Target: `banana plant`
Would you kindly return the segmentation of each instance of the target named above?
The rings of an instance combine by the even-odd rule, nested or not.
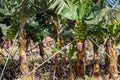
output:
[[[28,43],[26,43],[26,48],[27,48],[26,51],[29,51],[27,49],[28,49],[30,42],[29,43],[30,39],[35,43],[38,42],[39,50],[39,54],[41,57],[45,57],[44,56],[43,43],[42,42],[45,37],[50,36],[50,34],[49,27],[45,26],[44,27],[45,24],[45,22],[43,26],[42,24],[40,24],[38,19],[36,22],[35,16],[27,20],[27,22],[25,26],[26,34],[26,35],[28,39],[28,41],[27,39]]]
[[[18,0],[14,2],[10,1],[6,3],[8,4],[5,4],[11,9],[12,9],[12,5],[15,5],[13,10],[14,10],[12,13],[12,15],[17,23],[18,25],[17,24],[18,30],[18,34],[19,38],[18,36],[19,46],[19,52],[20,66],[21,71],[23,75],[25,75],[29,73],[29,71],[27,59],[26,53],[24,49],[26,43],[25,36],[25,29],[24,29],[27,18],[28,18],[34,14],[36,12],[34,8],[32,7],[34,6],[33,1],[29,0],[25,1],[27,0],[20,1]],[[31,78],[32,77],[28,76],[24,79],[27,80],[29,80],[27,79],[31,80]],[[32,13],[29,13],[30,12]]]
[[[36,14],[40,12],[43,13],[45,11],[46,11],[47,8],[46,7],[44,3],[43,5],[43,1],[45,0],[34,0],[36,1],[32,0],[14,0],[10,1],[2,0],[0,2],[0,13],[1,17],[0,19],[5,19],[10,18],[10,20],[9,21],[5,20],[7,21],[5,22],[9,22],[9,26],[10,28],[8,29],[6,39],[10,40],[11,39],[15,36],[16,32],[18,32],[19,49],[19,53],[20,65],[21,71],[24,76],[29,73],[29,71],[27,59],[26,53],[24,48],[26,43],[26,32],[25,28],[27,23],[31,17],[36,15]],[[24,79],[26,80],[31,80],[31,76],[30,78],[29,76]],[[35,41],[37,41],[41,38],[38,36],[40,36],[39,34],[36,39],[38,39]],[[32,30],[32,28],[34,29],[36,28],[31,27]],[[4,23],[6,24],[8,23]]]
[[[92,0],[88,0],[87,2],[84,0],[80,0],[76,1],[72,0],[49,0],[50,6],[51,4],[50,9],[55,9],[55,11],[58,15],[62,16],[63,20],[64,19],[74,20],[75,22],[74,29],[74,33],[75,39],[77,43],[78,48],[81,48],[79,49],[78,50],[78,55],[77,53],[78,59],[78,66],[77,64],[78,69],[77,67],[78,71],[77,69],[78,73],[77,71],[78,76],[84,77],[85,73],[85,58],[84,43],[85,39],[87,35],[87,23],[85,21],[89,15],[93,7],[91,7],[95,4]]]
[[[106,5],[108,7],[102,6],[104,7],[98,10],[97,11],[95,15],[97,15],[93,18],[95,19],[90,19],[94,21],[90,21],[91,22],[90,24],[97,25],[101,26],[99,27],[97,27],[98,29],[100,29],[96,31],[100,34],[97,35],[99,37],[96,37],[98,39],[94,40],[98,42],[98,43],[100,42],[96,40],[101,40],[103,43],[103,39],[106,39],[104,38],[108,39],[105,45],[107,54],[110,55],[108,56],[110,57],[106,56],[106,70],[107,74],[109,74],[110,75],[112,79],[116,79],[118,77],[118,73],[117,66],[115,63],[117,63],[117,57],[114,50],[115,44],[119,43],[119,39],[118,39],[120,35],[119,34],[120,29],[119,24],[120,24],[119,21],[120,16],[119,13],[119,5],[116,6],[117,3],[118,5],[118,2],[116,2],[113,0],[107,0]],[[113,72],[111,69],[112,67],[114,70]],[[114,4],[110,4],[113,3],[115,2],[115,7]],[[96,34],[93,34],[94,36],[94,38]],[[112,58],[113,59],[115,60],[113,62]],[[116,76],[116,77],[114,76],[115,74]],[[115,65],[113,66],[110,65]],[[89,23],[88,21],[88,25]],[[95,28],[96,28],[96,27],[93,27]],[[110,59],[111,57],[112,59]]]
[[[63,51],[61,51],[58,55],[62,54],[67,58],[69,62],[70,75],[69,79],[70,77],[70,80],[74,80],[75,78],[75,72],[73,68],[72,61],[72,56],[73,58],[75,51],[76,53],[76,46],[74,42],[72,45],[71,43],[71,45],[66,47]],[[53,47],[53,51],[58,52],[60,50],[58,49]],[[60,59],[60,56],[59,57]]]
[[[101,74],[99,70],[100,70],[100,68],[98,62],[98,58],[97,58],[99,53],[98,52],[99,47],[97,46],[102,44],[103,45],[107,36],[108,36],[107,33],[103,32],[106,31],[108,31],[102,27],[100,26],[102,25],[95,25],[91,24],[93,25],[89,25],[89,26],[88,30],[89,28],[88,33],[89,34],[88,39],[92,42],[93,48],[93,54],[94,52],[93,59],[94,60],[93,69],[92,76],[96,77],[97,80],[97,78],[96,74],[100,74],[97,76],[101,76],[99,75]],[[97,44],[96,45],[96,43],[97,43]]]
[[[119,7],[118,7],[117,7],[118,2],[116,2],[117,0],[116,1],[110,0],[104,1],[106,0],[100,0],[96,1],[90,0],[86,2],[85,0],[80,0],[76,1],[72,0],[49,0],[50,4],[51,4],[51,8],[56,10],[56,13],[62,16],[64,20],[65,19],[76,20],[74,30],[75,34],[75,40],[77,41],[78,47],[79,48],[78,51],[82,53],[81,54],[85,52],[81,50],[84,50],[84,43],[85,37],[90,33],[88,33],[89,31],[88,26],[89,24],[96,25],[100,25],[100,28],[99,27],[96,31],[97,32],[98,30],[98,35],[99,34],[103,34],[103,36],[101,35],[102,39],[106,37],[106,38],[110,36],[112,33],[113,35],[114,29],[113,31],[114,27],[115,29],[116,23],[119,23]],[[84,54],[82,55],[79,54],[78,56],[79,61],[82,61],[84,63],[84,58],[80,57],[83,56],[84,56]],[[81,65],[83,65],[83,68],[79,68],[81,67],[78,68],[83,70],[82,72],[78,72],[78,74],[83,75],[81,76],[85,75],[80,73],[84,73],[84,64]],[[93,37],[95,38],[95,34]],[[97,26],[92,27],[94,28]],[[99,38],[100,39],[95,39],[97,40],[101,39]],[[115,9],[116,7],[118,8],[116,9]],[[119,31],[120,30],[116,31],[119,32]],[[104,35],[107,34],[107,36]],[[109,7],[111,8],[106,8]],[[118,40],[117,38],[116,40]],[[115,26],[112,26],[113,25]],[[94,33],[94,30],[93,31]],[[100,29],[100,31],[99,30]]]
[[[70,45],[67,49],[66,47],[66,51],[65,49],[63,54],[67,57],[69,61],[69,66],[70,64],[69,68],[70,66],[70,80],[74,80],[75,78],[75,72],[72,65],[73,65],[72,62],[72,58],[76,50],[76,46],[74,44]]]
[[[72,30],[72,28],[68,28],[68,25],[72,25],[72,21],[68,21],[61,18],[61,16],[57,15],[56,16],[53,15],[52,17],[52,20],[53,20],[53,24],[51,25],[51,27],[54,30],[54,34],[53,34],[53,31],[52,32],[51,34],[53,34],[54,36],[53,37],[56,40],[56,47],[58,50],[61,49],[61,47],[63,47],[65,45],[65,42],[66,44],[71,41],[71,38],[72,38],[72,32],[70,30]],[[58,74],[59,75],[62,66],[59,65],[60,61],[62,59],[62,55],[61,54],[58,54],[55,56],[55,72],[56,72],[56,74]],[[68,32],[71,33],[71,35],[68,34]],[[66,32],[66,29],[67,29],[67,32]],[[55,36],[54,34],[56,34]],[[68,37],[66,38],[66,36]]]
[[[112,59],[110,59],[107,55],[106,57],[106,68],[107,66],[106,71],[109,75],[110,74],[112,79],[117,79],[118,78],[118,74],[117,63],[117,56],[115,52],[115,44],[120,42],[118,41],[117,43],[116,39],[117,41],[120,35],[117,33],[115,32],[119,32],[120,28],[119,24],[115,24],[117,23],[111,25],[107,25],[108,30],[109,34],[108,33],[109,36],[105,46],[106,47],[106,51],[107,53]],[[114,70],[115,71],[110,70],[112,67]],[[115,61],[112,60],[113,58],[114,60]],[[110,66],[113,65],[115,66]],[[115,75],[117,76],[114,76]]]

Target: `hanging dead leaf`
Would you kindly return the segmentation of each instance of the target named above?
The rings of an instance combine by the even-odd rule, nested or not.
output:
[[[43,59],[44,55],[43,44],[42,42],[39,42],[39,54]]]

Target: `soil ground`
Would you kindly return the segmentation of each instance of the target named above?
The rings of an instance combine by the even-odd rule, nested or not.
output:
[[[54,57],[48,61],[40,67],[33,73],[31,73],[35,75],[33,76],[35,80],[69,80],[70,75],[69,62],[69,61],[63,54],[60,60],[59,63],[60,70],[58,71],[60,72],[55,72],[55,57]],[[9,53],[11,55],[7,65],[4,72],[2,80],[19,80],[21,74],[20,69],[19,58],[19,54],[16,46],[12,51],[11,48],[7,49],[0,49],[0,75],[2,71],[5,64],[7,58]],[[43,49],[44,49],[44,55],[43,59],[40,55],[39,48],[37,47],[34,49],[33,48],[38,44],[32,44],[32,47],[28,49],[27,55],[30,71],[31,71],[48,59],[51,56],[55,53],[53,49],[50,47],[55,45],[54,40],[53,42],[48,40],[49,41],[44,41],[44,45],[45,45]],[[93,67],[94,63],[93,58],[93,53],[92,49],[91,52],[87,47],[88,51],[86,51],[86,73],[85,80],[94,80],[98,80],[98,78],[96,79],[92,77],[93,71]],[[98,56],[97,62],[99,65],[100,70],[99,73],[96,73],[97,76],[103,79],[99,79],[101,80],[107,80],[107,75],[105,73],[105,62],[104,55],[101,50],[101,52]],[[75,53],[72,60],[72,66],[74,70],[74,76],[75,76],[77,80],[83,80],[85,79],[79,78],[77,78],[76,75],[76,57]],[[31,50],[32,48],[33,50]]]

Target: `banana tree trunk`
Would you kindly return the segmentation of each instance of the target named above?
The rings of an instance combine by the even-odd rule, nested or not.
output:
[[[112,44],[112,40],[108,39],[106,43],[106,50],[107,54],[111,57],[106,56],[105,62],[106,64],[106,73],[109,74],[111,79],[116,80],[117,80],[118,76],[118,70],[116,62],[117,64],[117,56],[115,52],[115,51],[112,46],[114,46]]]
[[[93,72],[93,76],[95,79],[96,80],[102,80],[102,78],[100,73],[100,69],[97,59],[98,61],[98,56],[94,51],[94,61]]]
[[[117,61],[120,66],[120,53],[117,58]],[[120,67],[118,67],[118,71],[120,72]]]
[[[71,59],[69,62],[70,66],[70,79],[68,80],[75,80],[75,77],[72,64],[72,63]]]
[[[60,67],[61,69],[60,63],[62,62],[60,62],[62,58],[62,54],[57,54],[55,57],[55,71],[58,77],[62,76],[60,74],[60,69],[61,71]]]
[[[60,67],[62,66],[59,66],[61,58],[62,58],[62,55],[60,54],[56,54],[55,57],[55,69],[56,75],[57,73],[59,77],[60,76],[59,71],[60,73]],[[56,45],[57,49],[60,49],[60,35],[58,29],[57,30],[57,44]]]
[[[26,41],[25,38],[25,33],[24,29],[20,27],[19,32],[19,39],[18,37],[19,43],[19,53],[20,67],[21,71],[23,76],[27,75],[29,73],[29,69],[28,65],[27,58],[25,50]],[[31,80],[33,79],[29,76],[28,76],[23,80]]]
[[[77,75],[80,77],[84,78],[85,74],[85,50],[84,43],[82,42],[77,42],[77,51],[78,49],[77,58],[78,62],[77,63]]]
[[[59,77],[60,75],[60,71],[61,65],[60,67],[60,62],[62,58],[62,54],[56,54],[55,59],[55,69],[56,75],[57,73]],[[57,30],[57,46],[56,44],[57,49],[60,49],[62,45],[61,44],[61,36],[58,29]]]
[[[95,45],[93,46],[94,50],[93,48],[94,52],[94,56],[93,54],[94,58],[94,62],[93,69],[93,76],[97,78],[100,76],[99,70],[100,72],[100,70],[98,62],[98,54],[97,56],[98,51],[98,47]]]

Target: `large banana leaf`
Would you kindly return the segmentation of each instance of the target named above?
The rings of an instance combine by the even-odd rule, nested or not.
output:
[[[92,12],[88,18],[87,16],[87,20],[85,22],[89,24],[93,24],[97,25],[98,24],[104,24],[111,25],[116,23],[119,24],[120,22],[120,13],[119,15],[120,11],[120,7],[119,7],[115,9],[109,8],[104,8],[97,11],[93,13]]]
[[[51,6],[50,4],[50,8],[54,9],[55,8],[57,14],[62,15],[64,17],[68,18],[69,19],[73,19],[73,20],[77,18],[78,16],[76,10],[77,12],[77,8],[73,3],[73,5],[69,3],[71,3],[70,0],[65,0],[67,1],[63,0],[50,0]]]
[[[47,8],[45,1],[46,2],[48,1],[41,0],[0,0],[0,16],[1,14],[0,19],[0,21],[4,22],[3,21],[4,19],[9,18],[11,19],[9,21],[5,20],[4,24],[6,24],[6,22],[9,22],[11,27],[7,30],[7,32],[6,39],[11,40],[9,39],[13,39],[14,35],[15,36],[18,29],[17,29],[18,27],[21,23],[24,24],[22,23],[26,24],[26,23],[28,24],[28,26],[34,23],[29,23],[29,25],[27,22],[28,20],[28,18],[29,20],[31,16],[35,16],[37,12],[38,13],[44,13]],[[32,25],[33,26],[28,29],[32,29],[30,31],[34,30],[37,25],[38,27],[37,23],[36,25]],[[40,35],[39,31],[33,34],[38,35],[38,32]],[[40,27],[39,26],[37,30],[39,30]],[[24,27],[21,27],[20,25],[20,27],[24,29]],[[14,23],[12,22],[10,21],[14,21]],[[43,31],[45,30],[40,30]],[[44,3],[42,2],[44,1]],[[33,20],[32,22],[34,22]],[[33,33],[32,31],[31,33]]]
[[[77,0],[79,1],[71,0],[49,0],[50,6],[50,8],[55,9],[57,14],[61,15],[63,18],[71,19],[72,20],[76,20],[83,19],[88,13],[89,11],[90,13],[92,2],[91,0],[86,1],[84,0]]]

